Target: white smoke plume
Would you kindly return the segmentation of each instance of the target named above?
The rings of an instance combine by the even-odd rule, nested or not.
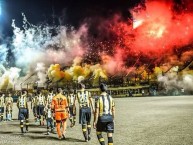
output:
[[[7,53],[8,49],[6,44],[2,44],[1,46],[0,44],[0,64],[2,64],[6,61]]]
[[[21,69],[14,67],[9,68],[11,69],[5,69],[5,68],[2,64],[1,66],[1,73],[0,80],[1,84],[0,85],[0,89],[6,89],[15,87],[16,84],[20,75],[20,73]]]
[[[24,20],[23,22],[24,24],[22,29],[16,27],[14,20],[12,24],[12,25],[14,29],[14,35],[13,39],[14,53],[16,60],[16,65],[18,66],[25,67],[33,65],[40,61],[46,64],[58,63],[62,64],[66,64],[70,62],[77,56],[82,56],[82,55],[86,50],[85,46],[81,40],[81,38],[82,38],[86,37],[87,33],[87,29],[85,25],[81,26],[79,30],[75,30],[72,28],[69,30],[67,27],[63,26],[56,27],[52,27],[45,25],[35,26],[30,24],[26,19],[24,15]],[[53,37],[53,32],[54,30],[56,34]]]
[[[158,82],[162,82],[166,90],[167,91],[175,89],[178,89],[179,90],[183,88],[184,90],[189,91],[193,90],[192,81],[193,83],[193,74],[192,76],[191,71],[189,72],[186,70],[182,71],[182,74],[179,74],[178,71],[178,66],[174,66],[176,67],[171,68],[171,70],[167,73],[163,75],[161,74],[158,75]]]
[[[75,57],[81,57],[87,50],[87,45],[85,41],[83,41],[87,36],[87,29],[86,25],[82,25],[77,31],[73,27],[57,26],[49,26],[45,24],[35,26],[29,23],[26,18],[24,14],[22,14],[23,18],[23,26],[24,27],[20,28],[15,25],[15,19],[12,23],[13,31],[13,36],[11,46],[12,52],[15,59],[15,64],[14,68],[7,69],[7,65],[5,70],[4,64],[8,56],[8,49],[7,44],[0,45],[0,50],[1,78],[1,85],[4,89],[9,84],[21,84],[26,85],[26,83],[32,83],[36,82],[40,83],[45,83],[46,79],[46,72],[50,65],[53,64],[58,63],[62,65],[66,65],[71,64]]]
[[[37,65],[36,70],[38,79],[37,83],[40,85],[44,86],[44,84],[46,81],[46,72],[47,70],[44,63],[37,63]]]
[[[179,83],[180,86],[186,90],[193,90],[193,84],[192,86],[193,79],[193,75],[187,74],[183,76],[182,82]]]

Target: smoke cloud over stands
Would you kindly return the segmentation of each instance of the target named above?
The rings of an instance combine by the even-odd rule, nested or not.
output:
[[[154,1],[152,0],[145,3],[137,5],[131,9],[128,8],[128,16],[133,16],[126,19],[122,14],[118,12],[106,19],[98,17],[91,17],[87,19],[76,29],[71,26],[51,26],[44,24],[38,25],[34,25],[29,22],[23,13],[23,28],[16,27],[15,20],[12,24],[13,30],[13,37],[9,45],[5,43],[0,45],[1,73],[1,79],[2,81],[1,88],[5,88],[14,84],[20,83],[31,75],[35,75],[31,81],[42,83],[46,82],[46,75],[52,82],[60,81],[63,85],[69,81],[80,81],[91,78],[94,84],[97,84],[99,76],[107,80],[109,76],[115,75],[120,76],[130,76],[132,74],[140,74],[140,78],[146,80],[149,72],[150,77],[164,83],[166,89],[173,84],[178,84],[174,87],[185,87],[191,91],[193,88],[189,85],[193,74],[191,69],[183,69],[183,67],[193,60],[193,48],[192,44],[193,40],[193,14],[190,6],[193,2],[186,0],[179,6],[172,1]],[[13,61],[7,64],[8,52],[11,49]],[[17,68],[18,71],[13,71],[12,67]],[[16,77],[11,79],[11,75]],[[63,66],[69,66],[64,69]],[[76,63],[77,57],[79,61]],[[163,77],[162,73],[166,73]]]

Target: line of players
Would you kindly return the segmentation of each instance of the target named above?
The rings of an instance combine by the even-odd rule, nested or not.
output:
[[[72,112],[66,111],[70,113],[65,116],[67,116],[66,119],[69,118],[71,122],[71,127],[73,127],[74,126],[76,121],[75,119],[76,117],[74,111],[74,102],[76,97],[72,89],[70,94],[69,92],[66,99],[65,95],[64,97],[63,90],[60,88],[59,88],[56,93],[53,89],[50,89],[48,94],[47,95],[47,96],[43,94],[41,90],[37,90],[37,91],[31,100],[31,108],[33,111],[33,112],[35,123],[39,123],[40,126],[44,126],[46,120],[47,128],[47,135],[51,134],[50,133],[50,132],[55,134],[54,129],[59,123],[62,124],[63,122],[63,120],[59,119],[57,121],[56,116],[57,112],[55,110],[53,102],[53,98],[58,96],[59,95],[63,96],[66,100],[67,104],[65,106],[67,107],[62,110],[63,111],[65,111],[68,106],[69,103],[70,107],[70,111]],[[20,126],[22,134],[28,132],[29,120],[29,108],[27,98],[27,91],[23,90],[22,92],[21,90],[21,95],[18,97],[17,106],[19,109],[18,119],[20,120]],[[24,123],[26,128],[24,131]],[[60,134],[58,130],[57,129],[59,135]],[[62,135],[64,134],[63,132]],[[73,108],[73,112],[72,110]]]
[[[44,125],[46,119],[47,129],[47,135],[48,135],[51,133],[49,132],[54,133],[54,128],[56,127],[56,123],[57,121],[61,123],[62,120],[61,119],[57,120],[56,117],[56,112],[54,106],[53,102],[53,98],[59,95],[61,95],[66,98],[66,103],[67,101],[66,107],[69,108],[67,112],[69,112],[66,116],[68,117],[71,123],[70,127],[72,127],[75,125],[76,121],[76,115],[75,104],[74,106],[76,96],[73,89],[70,89],[67,95],[67,98],[65,97],[62,89],[60,88],[59,87],[56,93],[53,89],[50,89],[48,94],[46,98],[45,94],[44,96],[40,90],[37,91],[37,95],[36,95],[32,98],[32,102],[31,107],[32,108],[35,121],[40,123],[40,126]],[[65,107],[64,112],[66,109]],[[60,99],[59,101],[61,101]]]
[[[87,142],[91,140],[91,117],[93,113],[94,119],[93,126],[96,130],[98,139],[101,145],[105,144],[104,139],[102,136],[102,132],[107,132],[108,140],[108,145],[113,145],[112,133],[114,132],[114,102],[111,96],[106,93],[108,87],[104,84],[100,84],[101,95],[95,99],[95,106],[94,104],[90,92],[85,90],[85,85],[80,83],[80,89],[75,93],[73,89],[70,89],[66,95],[64,96],[63,90],[59,87],[55,93],[53,89],[50,89],[47,96],[43,95],[42,91],[38,90],[32,99],[31,104],[31,108],[33,111],[35,122],[39,122],[39,125],[44,125],[45,119],[47,123],[47,136],[50,132],[54,133],[55,127],[56,127],[59,139],[65,139],[66,128],[67,124],[67,119],[69,119],[71,123],[70,127],[74,127],[76,120],[76,100],[79,105],[79,122],[82,126],[82,131],[85,141]],[[22,134],[28,132],[29,122],[29,108],[27,98],[27,91],[23,90],[19,96],[17,102],[17,106],[19,110],[18,117],[20,121],[20,126]],[[10,105],[10,111],[12,115],[13,100],[10,93],[8,98],[6,96],[5,103],[6,109],[7,119],[12,120],[9,116],[8,106]],[[4,94],[2,94],[0,100],[0,110],[1,120],[3,120],[3,110],[4,112],[3,102]],[[24,128],[24,123],[25,125],[25,131]]]
[[[5,121],[12,121],[12,115],[13,101],[12,94],[10,93],[9,92],[7,97],[5,97],[5,93],[1,93],[0,96],[0,121],[1,121],[5,120],[3,119],[4,115],[4,112],[6,112],[6,117]]]

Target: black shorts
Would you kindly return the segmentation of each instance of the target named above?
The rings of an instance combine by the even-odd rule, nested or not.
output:
[[[73,109],[74,106],[69,106],[70,117],[75,116],[76,116],[76,114]]]
[[[84,107],[80,109],[79,112],[79,124],[87,124],[91,122],[91,108],[89,107]]]
[[[38,105],[37,108],[37,115],[39,116],[44,115],[44,105]]]
[[[101,122],[98,120],[96,127],[96,131],[99,132],[105,132],[110,133],[114,133],[114,122]]]
[[[7,110],[6,108],[6,113],[9,114],[9,113],[12,114],[12,110]]]
[[[0,113],[4,113],[4,107],[0,107]]]
[[[18,120],[22,120],[27,119],[29,118],[29,114],[28,109],[24,108],[21,108],[19,109]]]

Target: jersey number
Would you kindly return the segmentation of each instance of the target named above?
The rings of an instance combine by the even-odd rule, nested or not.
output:
[[[63,99],[61,98],[57,98],[58,105],[62,105],[62,103]]]

